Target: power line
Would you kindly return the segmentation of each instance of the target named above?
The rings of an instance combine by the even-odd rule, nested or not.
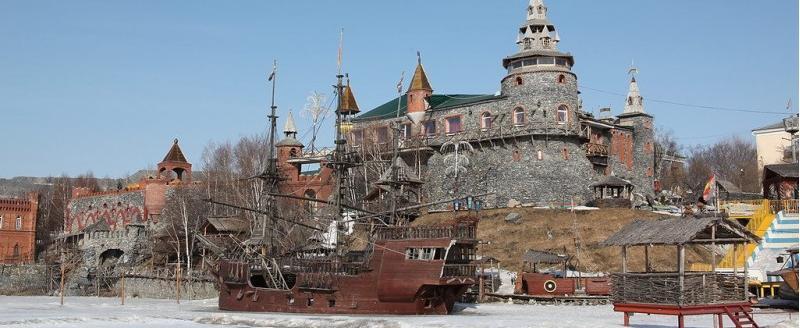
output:
[[[781,112],[765,111],[749,109],[734,108],[715,106],[697,105],[678,102],[666,100],[655,99],[651,98],[645,98],[649,101],[685,107],[724,111],[739,112],[754,113],[767,114],[786,115],[790,113],[785,112]],[[584,86],[581,86],[580,88],[594,91],[623,97],[628,95]]]

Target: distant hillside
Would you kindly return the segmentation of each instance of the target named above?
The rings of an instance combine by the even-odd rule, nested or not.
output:
[[[582,248],[579,267],[580,271],[591,271],[612,272],[621,270],[620,247],[601,248],[596,245],[634,219],[653,219],[660,216],[652,212],[626,209],[606,209],[590,211],[576,211],[574,215],[570,211],[526,208],[484,210],[480,213],[481,219],[478,228],[478,236],[481,241],[489,243],[479,245],[479,255],[494,257],[501,261],[500,267],[516,271],[522,267],[521,256],[527,249],[546,250],[566,250],[570,255],[575,255],[575,237],[573,221],[577,221]],[[652,247],[651,252],[651,263],[656,270],[675,270],[676,251],[674,247]],[[644,251],[642,246],[629,249],[629,270],[644,271]],[[413,225],[425,225],[445,221],[454,217],[453,212],[427,214],[416,220]],[[687,249],[688,263],[708,261],[710,255],[706,249]],[[518,213],[523,217],[518,224],[508,223],[503,219],[510,213]]]

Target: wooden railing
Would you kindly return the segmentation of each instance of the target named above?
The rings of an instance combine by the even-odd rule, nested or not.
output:
[[[381,240],[421,239],[436,239],[440,238],[461,239],[472,240],[476,239],[476,230],[474,226],[469,225],[467,226],[449,226],[439,227],[435,226],[425,227],[392,227],[382,228],[376,231],[376,239]]]
[[[608,145],[597,143],[587,143],[584,145],[586,153],[586,156],[608,156],[609,152],[609,148]]]
[[[744,204],[758,206],[752,214],[746,226],[749,231],[761,238],[763,238],[776,217],[776,213],[783,211],[783,213],[798,213],[798,200],[763,200],[737,200],[721,201],[719,206],[737,204]],[[746,245],[744,250],[738,248],[735,258],[732,246],[716,267],[721,268],[729,269],[734,267],[743,268],[747,258],[750,257],[757,246],[754,242]],[[691,269],[703,269],[711,266],[695,264]]]
[[[445,264],[443,270],[442,277],[471,277],[476,276],[477,272],[477,266],[473,264]]]
[[[617,303],[675,304],[689,305],[696,304],[708,304],[732,302],[741,302],[745,299],[744,288],[744,276],[730,274],[710,272],[686,272],[683,281],[683,290],[681,290],[680,275],[674,272],[668,273],[616,273],[611,275],[611,301]]]

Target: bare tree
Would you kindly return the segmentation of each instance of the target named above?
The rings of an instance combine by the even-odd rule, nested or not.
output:
[[[699,146],[692,149],[688,161],[687,180],[694,191],[701,191],[706,182],[713,173],[720,179],[728,180],[746,192],[756,192],[760,191],[759,176],[757,165],[757,152],[754,144],[739,137],[734,136],[709,146]]]
[[[162,221],[165,230],[171,239],[173,248],[178,256],[178,261],[185,257],[187,277],[191,277],[192,273],[193,263],[192,259],[195,254],[196,235],[200,233],[201,225],[203,224],[208,213],[208,203],[203,200],[204,196],[204,190],[195,186],[181,186],[173,190],[162,213]]]

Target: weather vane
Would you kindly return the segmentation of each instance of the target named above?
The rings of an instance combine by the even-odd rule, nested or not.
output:
[[[632,77],[636,74],[640,73],[639,72],[638,68],[634,65],[634,61],[632,59],[631,64],[628,70],[628,74]]]

